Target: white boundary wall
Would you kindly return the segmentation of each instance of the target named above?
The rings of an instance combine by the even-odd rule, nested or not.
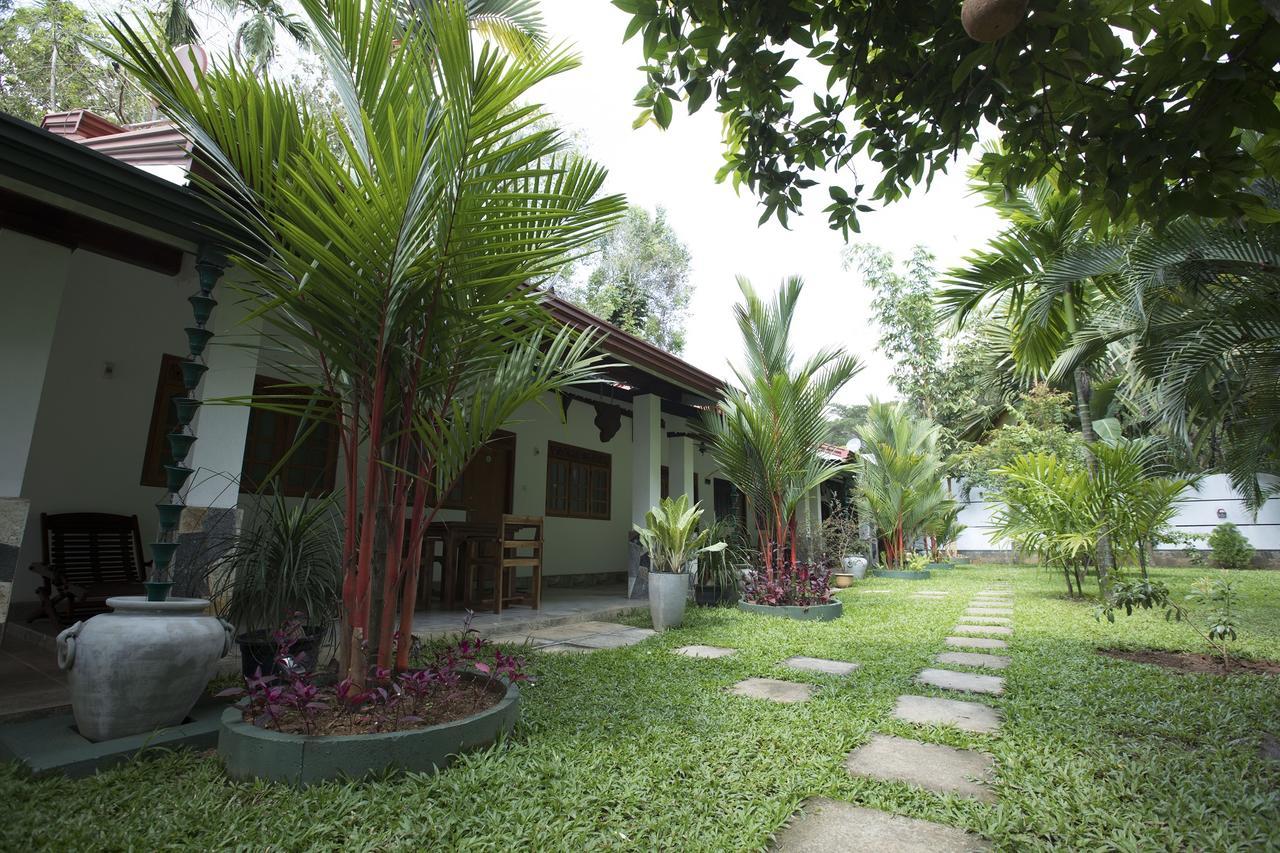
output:
[[[1206,475],[1198,490],[1188,489],[1180,499],[1179,511],[1172,524],[1183,533],[1209,533],[1218,525],[1225,522],[1234,522],[1256,550],[1280,550],[1280,498],[1269,500],[1256,517],[1246,508],[1243,498],[1232,489],[1226,474]],[[959,516],[959,522],[967,526],[956,542],[959,551],[1011,550],[1010,543],[993,539],[991,519],[997,505],[985,500],[982,489],[973,488]],[[1181,550],[1179,545],[1162,545],[1159,550]],[[1201,542],[1200,548],[1207,551],[1207,545]],[[1225,513],[1225,517],[1219,517],[1219,509]],[[953,495],[959,490],[953,484]]]

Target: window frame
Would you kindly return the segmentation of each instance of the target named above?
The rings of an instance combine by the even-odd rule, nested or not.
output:
[[[611,520],[612,510],[612,454],[553,441],[548,441],[544,514],[549,517],[555,517],[607,521]],[[575,511],[572,507],[570,488],[575,468],[582,472],[586,485],[586,511]],[[597,474],[603,475],[604,509],[600,511],[593,509],[593,485]],[[554,506],[557,495],[553,495],[553,488],[558,481],[564,491],[563,509]],[[563,466],[564,475],[562,481],[553,478],[553,468],[557,466]]]

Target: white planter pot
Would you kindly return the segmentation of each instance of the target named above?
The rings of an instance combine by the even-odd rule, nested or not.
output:
[[[867,561],[865,557],[853,555],[849,555],[842,558],[842,564],[845,570],[845,573],[853,575],[856,579],[864,579],[867,567]]]
[[[688,573],[668,573],[651,571],[648,576],[649,587],[648,591],[652,623],[655,630],[662,631],[672,627],[679,627],[682,623],[685,609],[690,592],[690,579]]]
[[[92,741],[109,740],[182,723],[215,672],[216,662],[233,647],[233,629],[229,624],[204,612],[209,602],[203,599],[181,598],[154,603],[139,595],[107,599],[114,612],[101,614],[67,628],[57,637],[59,666],[66,671],[78,733]]]

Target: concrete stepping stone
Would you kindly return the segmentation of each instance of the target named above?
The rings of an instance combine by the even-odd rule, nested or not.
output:
[[[531,629],[527,632],[528,636],[534,639],[549,642],[569,641],[578,638],[601,633],[607,629],[598,626],[605,623],[590,623],[582,622],[542,627]],[[612,625],[614,630],[626,627],[621,625]]]
[[[554,644],[553,640],[537,638],[527,633],[510,633],[506,634],[495,635],[484,638],[493,643],[498,644],[529,645],[534,648],[539,648]]]
[[[603,633],[575,639],[571,642],[577,645],[594,649],[619,648],[636,644],[657,633],[651,629],[635,628],[630,630],[613,633]]]
[[[803,813],[794,819],[776,835],[771,850],[777,853],[847,853],[851,851],[877,851],[881,853],[974,853],[991,850],[990,845],[978,836],[953,827],[824,798],[813,798],[804,804]]]
[[[945,640],[946,644],[953,647],[966,648],[995,649],[1004,649],[1008,648],[1008,642],[998,639],[964,636],[948,636]]]
[[[543,646],[538,650],[551,653],[585,653],[598,650],[568,642],[561,642]]]
[[[1005,636],[1012,635],[1013,631],[1011,627],[994,625],[972,624],[963,623],[965,624],[957,624],[952,630],[957,633],[980,634],[989,634],[1001,636]]]
[[[676,654],[694,658],[720,658],[732,655],[736,652],[736,649],[724,647],[720,647],[705,645],[690,645],[671,650]]]
[[[971,606],[965,610],[964,616],[1002,616],[1009,617],[1013,616],[1013,612],[1012,608],[999,608],[987,607]]]
[[[911,695],[898,696],[892,715],[897,719],[916,724],[951,726],[965,731],[987,734],[997,732],[1002,724],[1002,715],[1000,711],[985,704],[942,698]]]
[[[949,690],[996,695],[1002,695],[1004,691],[1004,677],[941,669],[927,668],[916,675],[915,682]]]
[[[1011,625],[1012,621],[1010,617],[999,617],[983,616],[965,615],[963,618],[970,623],[977,624],[1000,625]]]
[[[1007,668],[1011,662],[1011,657],[983,653],[963,652],[944,652],[935,656],[934,660],[939,663],[997,669]]]
[[[807,701],[818,688],[813,685],[766,678],[748,678],[733,685],[728,689],[732,694],[751,698],[768,700],[781,703],[797,703]]]
[[[875,733],[867,743],[849,753],[844,766],[851,775],[881,780],[902,782],[939,793],[971,797],[986,802],[995,802],[995,795],[982,783],[990,781],[993,770],[993,760],[982,753]]]
[[[781,665],[800,670],[819,672],[832,675],[843,676],[850,675],[862,665],[855,662],[850,662],[802,656],[794,656],[781,662]]]

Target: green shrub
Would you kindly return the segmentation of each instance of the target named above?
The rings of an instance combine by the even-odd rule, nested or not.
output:
[[[1215,567],[1226,569],[1248,569],[1255,551],[1235,524],[1228,522],[1215,527],[1208,540],[1212,553],[1212,562]]]

